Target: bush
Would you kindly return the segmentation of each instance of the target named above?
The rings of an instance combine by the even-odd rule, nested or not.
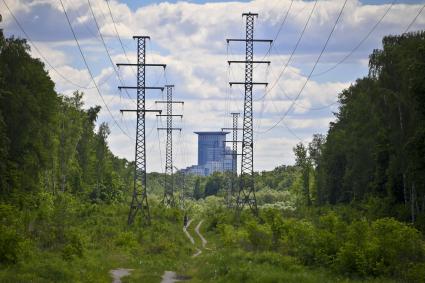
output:
[[[19,258],[22,253],[22,248],[23,240],[19,234],[13,228],[8,227],[0,226],[0,263],[10,264],[14,264],[18,262]]]
[[[18,231],[18,214],[15,208],[12,206],[4,204],[0,204],[0,263],[9,264],[14,264],[18,262],[24,251],[25,241],[23,237]]]
[[[242,247],[247,249],[251,246],[248,233],[245,229],[237,229],[232,226],[233,225],[225,224],[219,224],[218,227],[217,227],[221,237],[221,240],[226,247]]]
[[[84,251],[84,240],[82,235],[79,231],[75,230],[70,230],[66,235],[66,243],[64,246],[62,250],[62,255],[63,259],[67,260],[71,260],[76,257],[80,258],[83,257]]]
[[[406,273],[405,277],[408,282],[412,282],[425,283],[425,263],[418,263],[416,264],[411,264],[408,269]]]
[[[424,248],[420,233],[415,229],[405,224],[390,218],[377,219],[371,225],[365,221],[356,222],[350,225],[346,237],[345,242],[340,248],[337,255],[334,266],[338,271],[348,273],[364,275],[382,276],[403,276],[408,272],[410,264],[417,264],[424,261]]]
[[[282,245],[284,253],[294,256],[298,258],[305,264],[313,264],[315,261],[316,244],[317,240],[316,230],[312,223],[307,221],[288,220],[284,222],[283,226],[284,228],[284,232],[281,238],[280,244]]]
[[[254,250],[266,250],[272,247],[272,232],[270,226],[266,224],[264,225],[258,224],[257,222],[251,221],[246,225],[246,229],[248,233],[248,238]]]
[[[137,246],[138,244],[135,234],[132,232],[129,231],[125,232],[120,232],[115,238],[115,244],[120,247],[133,248]]]
[[[400,271],[405,270],[408,263],[416,263],[424,260],[424,248],[420,233],[415,229],[405,224],[390,218],[383,218],[372,223],[372,237],[374,237],[376,245],[374,245],[373,255],[372,256],[376,258],[376,265],[373,270],[378,274],[393,275],[399,275]]]

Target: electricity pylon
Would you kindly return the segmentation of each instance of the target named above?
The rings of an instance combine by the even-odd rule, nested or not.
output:
[[[266,42],[271,44],[273,40],[261,39],[254,39],[254,19],[259,15],[255,13],[243,13],[242,16],[246,18],[246,39],[227,39],[228,44],[232,41],[245,42],[245,61],[228,61],[229,65],[233,63],[245,63],[245,82],[229,82],[230,86],[235,85],[244,85],[245,91],[244,100],[243,129],[241,167],[241,172],[239,182],[239,190],[236,202],[236,206],[237,212],[240,212],[243,208],[245,204],[248,204],[253,213],[257,215],[258,211],[255,194],[254,181],[254,156],[253,152],[254,148],[253,129],[253,100],[252,98],[254,85],[263,85],[267,86],[268,82],[253,82],[253,64],[258,64],[263,63],[270,64],[270,61],[254,61],[254,50],[253,48],[254,42]]]
[[[147,194],[146,169],[146,152],[145,117],[147,112],[156,112],[161,113],[161,110],[150,110],[146,109],[145,96],[146,90],[157,89],[163,91],[164,87],[145,87],[146,66],[163,67],[165,70],[166,64],[146,64],[146,40],[151,38],[148,36],[133,36],[133,39],[137,39],[137,52],[138,56],[137,60],[137,64],[117,64],[117,66],[137,66],[137,86],[118,86],[119,89],[137,89],[137,109],[133,110],[121,110],[121,112],[136,112],[137,118],[135,152],[134,186],[128,219],[128,224],[131,225],[134,221],[139,210],[141,215],[142,224],[150,224],[150,215]]]
[[[173,128],[173,117],[178,117],[182,118],[184,116],[179,114],[177,115],[173,114],[173,103],[183,104],[183,101],[173,101],[173,89],[174,85],[166,85],[167,91],[167,101],[155,101],[155,103],[166,103],[166,114],[162,115],[162,114],[156,115],[159,117],[166,117],[167,121],[166,128],[158,128],[158,130],[166,130],[166,153],[165,172],[164,193],[163,202],[165,206],[169,207],[173,207],[176,205],[174,197],[174,193],[173,162],[173,151],[172,132],[175,130],[181,131],[181,128]]]
[[[226,203],[228,208],[231,208],[233,204],[233,197],[235,193],[238,186],[237,185],[237,165],[238,147],[238,143],[242,142],[238,140],[238,131],[243,129],[242,128],[238,128],[238,120],[240,113],[233,112],[235,113],[231,113],[232,117],[232,128],[222,128],[222,131],[227,130],[232,130],[232,136],[233,140],[224,142],[231,142],[232,144],[232,152],[230,153],[226,153],[225,151],[225,155],[232,155],[232,169],[229,188],[227,192],[226,199]]]

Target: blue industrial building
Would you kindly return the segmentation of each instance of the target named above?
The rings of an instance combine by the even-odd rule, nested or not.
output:
[[[198,136],[198,165],[204,165],[208,163],[208,162],[212,162],[216,161],[218,162],[223,160],[225,151],[225,144],[226,136],[229,132],[195,132]]]
[[[192,174],[203,176],[207,176],[215,172],[233,171],[233,166],[237,166],[236,162],[233,162],[236,156],[232,154],[232,150],[226,146],[226,135],[230,132],[214,131],[210,131],[206,132],[195,132],[198,136],[198,164],[184,169],[185,173]]]

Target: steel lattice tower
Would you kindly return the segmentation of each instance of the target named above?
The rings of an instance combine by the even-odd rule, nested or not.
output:
[[[226,197],[226,203],[228,208],[231,208],[233,203],[233,197],[237,189],[237,165],[238,147],[238,143],[242,142],[238,140],[238,131],[243,129],[239,128],[238,127],[238,119],[240,115],[240,113],[233,112],[232,114],[231,112],[232,118],[232,128],[222,128],[222,131],[227,130],[232,130],[232,139],[234,140],[228,141],[225,142],[231,142],[232,144],[232,153],[229,154],[232,155],[232,174],[230,180],[230,184]]]
[[[170,207],[174,207],[176,204],[174,197],[174,193],[173,160],[173,146],[172,133],[175,129],[181,131],[181,128],[173,128],[173,117],[177,116],[182,118],[182,115],[173,115],[173,103],[178,103],[183,104],[183,101],[173,101],[173,89],[174,85],[166,85],[167,91],[167,101],[156,101],[156,103],[166,103],[166,115],[157,115],[158,117],[165,116],[167,121],[166,128],[158,128],[158,130],[166,130],[166,155],[164,183],[164,194],[163,201],[164,205]]]
[[[227,42],[234,41],[241,41],[245,42],[245,61],[228,61],[229,64],[234,63],[245,63],[245,82],[229,82],[230,86],[237,84],[243,84],[245,89],[244,100],[243,127],[241,167],[241,172],[239,182],[239,190],[236,202],[236,207],[237,211],[241,211],[246,203],[256,215],[258,212],[255,194],[254,181],[254,160],[253,115],[253,85],[267,85],[267,83],[263,83],[253,82],[253,63],[263,63],[270,64],[270,61],[254,61],[254,51],[253,47],[254,42],[267,42],[271,44],[272,40],[258,39],[254,39],[254,19],[259,15],[254,13],[245,13],[241,15],[246,17],[246,39],[227,39]]]
[[[142,223],[150,224],[150,217],[149,206],[147,196],[146,159],[146,141],[145,128],[146,122],[145,118],[147,112],[162,112],[159,110],[147,110],[145,107],[145,95],[147,89],[158,89],[163,90],[163,87],[146,87],[145,84],[146,66],[160,66],[166,68],[166,64],[146,64],[146,40],[151,38],[147,36],[134,36],[133,39],[137,39],[137,52],[138,56],[137,60],[137,64],[117,64],[117,66],[137,66],[137,87],[127,86],[120,86],[119,89],[137,89],[137,110],[121,110],[121,112],[129,111],[137,113],[137,118],[135,152],[134,186],[128,219],[128,223],[129,225],[133,223],[139,210],[142,218]]]

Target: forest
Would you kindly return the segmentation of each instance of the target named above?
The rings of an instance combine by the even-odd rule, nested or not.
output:
[[[327,134],[316,134],[308,145],[299,143],[294,149],[296,165],[282,165],[271,171],[255,172],[255,185],[260,215],[254,216],[247,208],[237,217],[224,203],[231,176],[227,174],[217,174],[207,177],[183,176],[176,174],[176,188],[181,195],[184,182],[187,201],[186,208],[166,208],[161,204],[164,176],[160,173],[148,173],[148,190],[152,213],[152,224],[148,226],[134,225],[128,226],[126,221],[132,190],[134,164],[113,154],[108,146],[109,125],[97,122],[100,106],[86,108],[83,102],[84,93],[76,91],[70,97],[57,93],[43,62],[30,56],[30,47],[24,39],[0,36],[0,282],[111,282],[110,270],[119,267],[132,268],[131,274],[123,278],[123,282],[159,282],[164,270],[174,270],[190,282],[425,282],[425,31],[384,37],[382,47],[370,55],[368,76],[360,79],[339,94],[339,108]],[[198,239],[191,245],[182,231],[184,213],[197,221],[205,220],[201,230],[209,242],[199,257],[192,256],[201,245]],[[195,235],[194,227],[188,227],[189,232]]]

